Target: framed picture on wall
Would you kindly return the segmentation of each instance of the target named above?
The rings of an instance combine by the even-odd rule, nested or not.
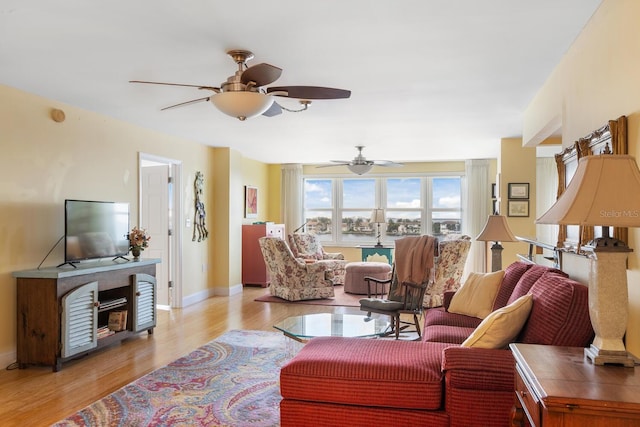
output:
[[[249,186],[245,186],[245,218],[254,218],[258,216],[258,191],[257,187]]]
[[[529,217],[529,200],[508,200],[508,217]]]
[[[508,183],[508,199],[529,199],[529,183]]]

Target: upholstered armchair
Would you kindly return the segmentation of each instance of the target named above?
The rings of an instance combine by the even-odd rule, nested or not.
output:
[[[308,233],[295,233],[288,235],[288,239],[289,245],[294,257],[306,260],[314,260],[322,264],[326,265],[329,271],[329,277],[332,281],[334,285],[344,284],[345,280],[347,260],[346,262],[342,253],[330,253],[325,251],[316,235]]]
[[[328,279],[328,265],[317,262],[308,263],[301,259],[295,257],[283,239],[272,237],[260,237],[259,243],[270,277],[270,294],[290,301],[294,301],[334,297],[333,283]]]
[[[434,280],[426,289],[424,297],[424,307],[429,308],[443,306],[444,293],[448,291],[456,291],[461,285],[461,281],[465,265],[471,244],[471,240],[470,236],[464,235],[455,235],[455,237],[446,238],[438,243],[438,255],[436,262]]]

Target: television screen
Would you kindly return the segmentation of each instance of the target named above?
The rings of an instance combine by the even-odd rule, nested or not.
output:
[[[71,262],[91,259],[122,256],[127,255],[129,248],[128,236],[129,230],[129,203],[123,203],[75,200],[65,200],[65,262]]]

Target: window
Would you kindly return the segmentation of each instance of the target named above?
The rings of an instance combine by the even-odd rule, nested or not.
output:
[[[387,221],[386,228],[383,241],[393,240],[411,235],[419,235],[423,234],[422,228],[423,218],[423,208],[425,204],[422,196],[423,192],[422,185],[424,181],[420,178],[389,178],[384,181],[386,185],[386,191],[387,199],[385,212]]]
[[[322,241],[340,245],[375,244],[379,225],[382,243],[390,244],[396,239],[412,235],[430,234],[437,236],[461,232],[462,222],[461,185],[462,177],[458,175],[407,177],[391,176],[385,177],[349,178],[304,178],[304,215],[308,230],[317,233]],[[372,209],[379,207],[385,208],[386,223],[380,225],[371,222]],[[339,218],[339,224],[335,223],[334,218]]]
[[[333,221],[332,221],[334,209],[333,191],[334,179],[304,179],[304,201],[306,230],[317,234],[321,240],[328,241],[334,240]]]
[[[374,224],[371,223],[371,212],[377,206],[376,201],[376,179],[343,179],[338,182],[342,184],[341,210],[340,208],[341,227],[339,235],[344,243],[359,244],[364,244],[370,242],[374,237]]]
[[[432,196],[430,205],[432,234],[437,236],[452,233],[461,233],[462,214],[461,205],[461,181],[460,177],[436,177],[431,180],[432,191],[430,192]]]

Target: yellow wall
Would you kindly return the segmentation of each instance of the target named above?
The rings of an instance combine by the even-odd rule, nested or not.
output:
[[[502,138],[500,156],[498,161],[500,173],[500,186],[499,190],[500,200],[500,214],[506,216],[509,227],[514,235],[536,239],[535,221],[536,202],[536,149],[523,147],[521,138]],[[529,183],[529,217],[508,217],[508,183]],[[502,266],[506,266],[517,260],[517,254],[526,254],[528,250],[528,245],[520,242],[503,242]]]
[[[638,157],[640,144],[640,38],[640,29],[637,24],[637,19],[640,14],[640,3],[636,0],[604,0],[600,7],[525,111],[523,139],[526,145],[546,136],[545,132],[552,128],[550,124],[560,118],[559,124],[562,129],[563,146],[569,146],[574,141],[605,124],[609,120],[625,114],[628,118],[629,154]],[[629,246],[635,251],[629,255],[628,285],[630,314],[627,332],[627,349],[640,356],[640,229],[629,229]],[[624,191],[623,183],[620,191]]]
[[[214,213],[210,226],[214,229],[215,244],[209,272],[211,281],[209,285],[215,295],[228,295],[231,291],[231,287],[236,285],[236,290],[241,282],[241,271],[236,262],[241,252],[241,247],[238,242],[241,230],[241,218],[243,217],[244,201],[243,187],[241,183],[241,160],[238,154],[227,148],[215,148],[214,165],[215,173],[212,185],[214,189],[212,198]]]
[[[13,271],[36,268],[51,248],[64,233],[64,198],[71,198],[129,202],[131,207],[131,227],[138,224],[138,161],[140,152],[181,161],[183,166],[183,183],[186,197],[183,202],[185,219],[193,214],[193,180],[196,171],[203,171],[205,178],[205,201],[208,209],[213,207],[214,153],[211,148],[182,139],[160,134],[100,115],[0,85],[0,225],[0,339],[0,361],[10,361],[15,355],[16,313],[16,281],[11,275]],[[202,270],[202,264],[209,265],[217,231],[204,244],[191,241],[192,228],[184,228],[182,245],[184,253],[183,276],[183,295],[206,291],[209,286],[207,272]],[[55,266],[63,261],[64,252],[60,243],[42,266]],[[67,119],[59,124],[50,118],[50,108],[63,109]],[[210,227],[215,221],[210,217]]]
[[[280,164],[270,164],[268,167],[268,218],[275,223],[281,223],[284,221],[281,207],[281,199],[282,195],[281,186],[282,177],[281,166]]]
[[[257,221],[273,221],[270,217],[269,207],[270,197],[268,196],[270,187],[269,182],[269,169],[268,165],[248,158],[242,158],[242,178],[245,185],[256,187],[258,190],[258,216],[254,218],[245,218],[243,222],[245,224],[250,224]]]

